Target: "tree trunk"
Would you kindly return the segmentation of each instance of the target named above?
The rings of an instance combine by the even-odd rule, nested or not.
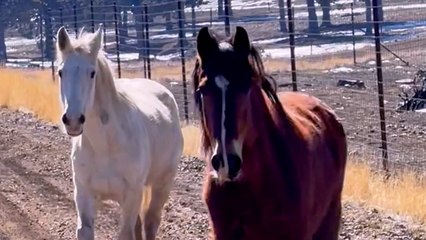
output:
[[[319,31],[318,24],[318,20],[316,12],[315,4],[315,0],[307,0],[308,13],[309,17],[309,33],[318,33]]]
[[[128,31],[128,9],[125,9],[123,13],[123,33],[125,37],[128,37],[129,36]]]
[[[384,21],[384,17],[383,6],[382,0],[377,0],[378,8],[378,18],[379,22],[383,22]]]
[[[331,6],[330,0],[323,0],[321,6],[323,13],[321,26],[324,27],[328,27],[332,25],[331,22],[331,18],[330,14]]]
[[[283,32],[288,32],[285,17],[285,11],[284,0],[278,0],[279,11],[280,17],[279,21],[280,27],[280,31]]]
[[[165,13],[166,29],[168,31],[172,30],[173,28],[173,24],[171,20],[172,11],[171,13],[171,11],[167,11],[169,12]]]
[[[0,21],[0,63],[2,62],[6,62],[7,58],[7,54],[5,42],[5,29],[6,31],[5,23],[2,21]]]
[[[46,11],[43,15],[44,21],[44,29],[45,43],[44,47],[45,55],[46,59],[52,60],[54,56],[53,57],[53,53],[54,47],[52,37],[53,32],[52,27],[52,23],[49,14],[47,14]]]
[[[366,24],[367,22],[366,31],[365,35],[372,35],[372,15],[371,0],[364,0],[366,9]]]
[[[126,51],[124,50],[128,49],[127,47],[126,40],[128,36],[126,33],[127,33],[127,29],[126,28],[127,24],[124,23],[127,21],[127,9],[120,9],[119,7],[118,14],[118,30],[119,38],[120,50]],[[123,14],[120,13],[123,12]]]

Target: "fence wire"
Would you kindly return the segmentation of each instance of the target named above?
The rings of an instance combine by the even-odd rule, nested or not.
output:
[[[426,94],[421,95],[422,81],[426,81],[426,73],[421,78],[421,71],[425,71],[426,41],[426,4],[421,0],[400,1],[390,0],[383,4],[381,0],[365,1],[339,0],[322,2],[296,0],[291,2],[282,0],[248,1],[215,1],[197,6],[178,1],[170,1],[166,3],[152,3],[133,6],[116,4],[106,5],[95,5],[88,1],[83,5],[73,7],[41,11],[34,23],[34,39],[26,39],[25,50],[31,66],[51,67],[54,50],[55,33],[63,25],[75,38],[83,26],[88,31],[94,31],[101,22],[104,26],[104,48],[116,71],[116,76],[129,77],[147,77],[155,79],[166,85],[175,95],[179,103],[182,120],[198,123],[190,85],[191,73],[194,63],[197,30],[206,25],[222,34],[234,31],[234,26],[242,26],[247,29],[253,44],[260,49],[268,71],[277,79],[281,90],[296,90],[315,95],[332,107],[344,123],[350,145],[351,155],[369,156],[373,163],[386,169],[409,168],[425,172],[426,164],[423,158],[426,145],[426,129],[421,111]],[[9,66],[20,66],[24,64],[18,51],[13,51],[21,43],[10,40],[9,45]],[[375,25],[379,31],[374,31]]]

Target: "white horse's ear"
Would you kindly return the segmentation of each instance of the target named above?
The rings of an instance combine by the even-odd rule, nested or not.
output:
[[[71,44],[69,36],[64,26],[60,27],[57,33],[57,47],[61,52],[68,50],[71,46]]]
[[[94,36],[90,44],[90,51],[93,56],[96,56],[99,52],[102,46],[103,39],[102,26],[103,28],[102,24],[99,24],[99,26],[97,30],[94,34]]]

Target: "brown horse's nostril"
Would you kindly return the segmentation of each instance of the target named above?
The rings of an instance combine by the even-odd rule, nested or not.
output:
[[[84,124],[85,120],[85,116],[83,115],[82,114],[79,118],[79,122],[80,124]]]
[[[69,124],[69,120],[66,115],[65,113],[64,116],[63,114],[61,121],[62,119],[63,124],[68,125]]]
[[[235,178],[238,174],[241,169],[242,164],[242,160],[239,156],[232,154],[231,154],[226,157],[228,158],[229,174],[228,172],[229,177],[231,180]]]
[[[211,160],[211,162],[212,166],[215,171],[218,171],[221,165],[223,165],[223,160],[221,156],[219,155],[214,155]]]

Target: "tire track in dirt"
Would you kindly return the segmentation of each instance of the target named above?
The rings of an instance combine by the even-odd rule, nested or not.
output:
[[[33,222],[30,216],[23,211],[19,206],[11,201],[2,193],[0,193],[0,233],[0,239],[11,239],[15,240],[24,239],[55,239],[50,235],[46,229],[37,223]]]
[[[14,126],[0,127],[0,133],[2,137],[2,146],[8,146],[7,150],[3,147],[1,152],[3,169],[8,169],[12,171],[9,174],[15,183],[18,194],[8,194],[7,198],[14,202],[25,202],[25,211],[32,217],[31,222],[42,222],[50,229],[45,229],[46,232],[51,232],[55,237],[49,239],[69,239],[74,237],[76,217],[74,205],[72,198],[72,183],[69,176],[70,170],[69,161],[65,161],[61,162],[56,160],[58,155],[62,155],[63,159],[67,158],[66,151],[59,149],[51,144],[52,139],[48,140],[43,135],[33,130],[32,132],[27,129],[21,129],[23,125],[14,124]],[[110,239],[105,233],[110,229],[109,225],[113,225],[112,221],[101,221],[107,228],[100,229],[97,233],[97,237],[104,239]],[[23,195],[28,199],[21,199]]]

